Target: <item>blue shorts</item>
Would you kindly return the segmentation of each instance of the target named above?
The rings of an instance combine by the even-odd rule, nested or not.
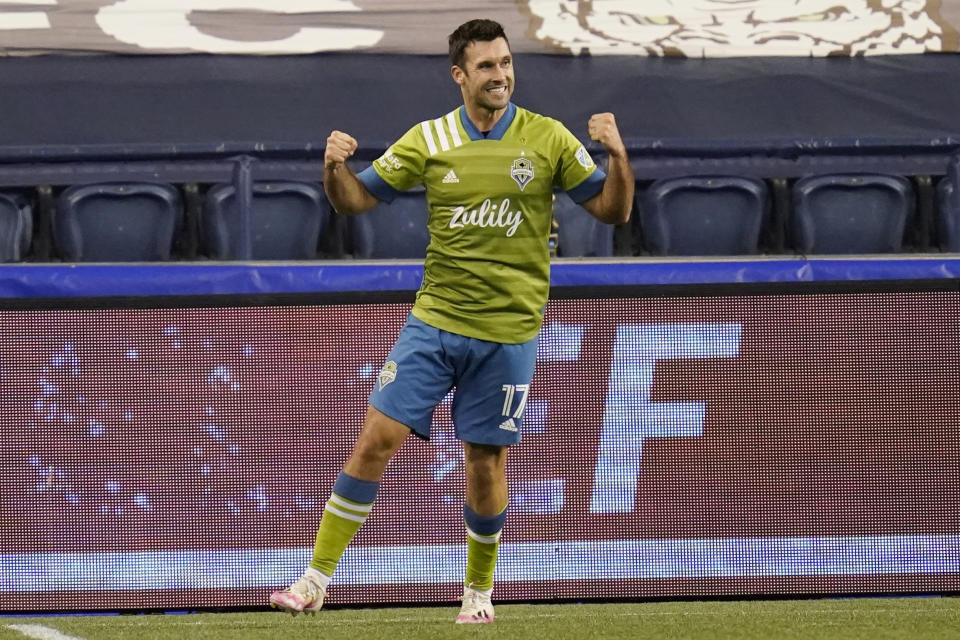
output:
[[[379,411],[409,427],[419,437],[428,439],[434,410],[451,389],[455,388],[451,412],[457,438],[468,443],[505,446],[519,443],[521,436],[521,424],[536,361],[538,338],[519,344],[503,344],[466,337],[432,327],[410,314],[386,362],[377,377],[369,401]]]

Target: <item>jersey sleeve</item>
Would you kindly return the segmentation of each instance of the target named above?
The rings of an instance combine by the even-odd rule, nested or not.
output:
[[[402,192],[422,183],[426,156],[426,147],[420,126],[416,125],[409,130],[366,169],[357,175],[369,192],[382,201],[391,202],[398,192]]]
[[[560,164],[558,181],[561,188],[577,203],[582,203],[600,192],[606,179],[606,173],[596,165],[589,153],[580,141],[564,126],[558,122]]]

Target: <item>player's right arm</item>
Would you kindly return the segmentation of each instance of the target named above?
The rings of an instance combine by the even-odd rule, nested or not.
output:
[[[380,200],[371,194],[353,171],[346,165],[346,160],[352,156],[357,148],[357,141],[348,134],[333,130],[327,140],[324,157],[323,185],[327,198],[337,213],[344,214],[356,214],[365,212],[374,207]]]

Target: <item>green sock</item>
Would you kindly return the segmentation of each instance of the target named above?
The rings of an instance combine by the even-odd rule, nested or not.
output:
[[[352,501],[333,493],[326,504],[316,536],[314,551],[310,566],[328,576],[332,576],[340,559],[346,548],[366,519],[372,507],[372,503],[365,504]]]
[[[467,543],[467,563],[465,585],[471,588],[482,591],[487,591],[493,588],[493,576],[497,558],[500,534],[506,518],[507,507],[495,516],[480,516],[465,504],[464,509],[465,522],[468,536]]]
[[[467,542],[468,548],[466,574],[466,584],[471,588],[482,591],[490,590],[493,586],[493,574],[496,563],[499,543],[496,539],[493,543],[479,541],[470,535]]]

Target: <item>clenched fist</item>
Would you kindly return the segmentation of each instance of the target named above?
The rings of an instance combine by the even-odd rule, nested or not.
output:
[[[351,135],[335,130],[328,136],[325,150],[324,161],[326,168],[332,168],[343,163],[354,154],[358,145],[357,141]]]
[[[611,156],[620,157],[626,157],[626,150],[617,127],[614,114],[609,113],[603,113],[595,114],[589,119],[588,126],[588,132],[591,139],[600,142]]]

